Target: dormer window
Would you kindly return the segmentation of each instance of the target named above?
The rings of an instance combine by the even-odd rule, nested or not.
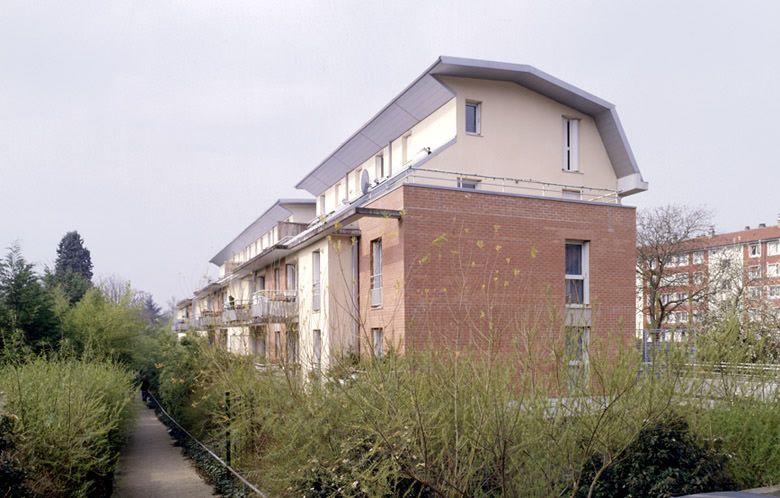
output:
[[[569,172],[579,171],[579,162],[578,158],[579,146],[579,120],[563,117],[563,155],[564,159],[563,166],[564,171],[571,171]]]
[[[465,130],[467,134],[479,135],[481,132],[481,103],[471,101],[467,101],[465,105]]]

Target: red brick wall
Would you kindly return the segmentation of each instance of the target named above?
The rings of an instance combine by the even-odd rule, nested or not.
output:
[[[412,186],[404,186],[403,192],[404,215],[400,223],[405,274],[405,343],[408,348],[428,346],[487,349],[498,352],[519,351],[538,361],[551,351],[552,345],[561,342],[561,327],[564,310],[564,253],[566,240],[590,241],[590,299],[593,309],[591,340],[592,356],[600,351],[615,351],[618,344],[627,345],[633,336],[635,313],[635,209],[628,207],[508,196]]]

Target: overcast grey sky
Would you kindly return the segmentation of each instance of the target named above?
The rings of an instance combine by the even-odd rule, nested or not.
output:
[[[463,1],[194,2],[150,1],[41,2],[0,0],[0,244],[4,247],[18,240],[27,258],[41,265],[54,263],[56,245],[65,231],[78,229],[92,252],[96,275],[119,274],[160,301],[188,296],[209,269],[208,260],[276,198],[305,195],[293,186],[322,159],[442,54],[530,64],[616,104],[629,140],[651,191],[626,200],[640,207],[676,202],[713,207],[719,231],[776,221],[780,208],[780,124],[780,2],[688,1],[531,1],[487,2]]]

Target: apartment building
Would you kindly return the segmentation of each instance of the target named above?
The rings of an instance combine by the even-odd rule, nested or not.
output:
[[[254,354],[268,362],[288,360],[308,372],[327,368],[346,355],[374,356],[429,347],[446,347],[501,352],[521,347],[530,355],[566,335],[577,362],[586,363],[590,347],[608,347],[632,336],[634,312],[635,209],[621,204],[624,197],[647,190],[613,105],[531,66],[447,57],[440,58],[296,184],[314,198],[308,203],[298,201],[294,218],[263,215],[210,261],[220,267],[220,279],[194,292],[189,313],[190,327],[208,334],[211,340],[237,353]],[[291,212],[290,201],[281,201],[269,210],[284,208]],[[280,223],[295,225],[287,232],[277,227]],[[275,235],[267,243],[262,240],[271,229]]]
[[[672,256],[666,267],[667,271],[658,300],[670,310],[663,321],[664,328],[694,329],[701,323],[707,313],[727,306],[735,307],[744,313],[744,318],[750,320],[780,319],[780,215],[775,226],[760,224],[755,229],[748,226],[739,231],[717,234],[713,231],[707,236],[697,238],[686,242],[683,251]],[[637,329],[647,328],[647,314],[648,295],[646,287],[640,284],[638,300],[643,304],[637,318]]]

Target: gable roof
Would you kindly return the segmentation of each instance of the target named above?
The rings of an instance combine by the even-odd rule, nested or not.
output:
[[[293,213],[287,208],[294,205],[307,205],[311,206],[315,204],[315,199],[279,199],[209,261],[219,267],[237,251],[242,249],[275,226],[278,223],[290,217]]]
[[[319,195],[346,174],[400,136],[455,96],[449,88],[438,80],[437,76],[451,76],[514,82],[560,103],[593,117],[616,175],[622,196],[648,189],[647,183],[643,180],[613,104],[528,65],[441,56],[428,69],[342,144],[298,183],[297,188],[306,190],[315,195]]]

